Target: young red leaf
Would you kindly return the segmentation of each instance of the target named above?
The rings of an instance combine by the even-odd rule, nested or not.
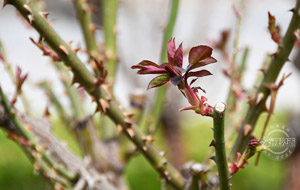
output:
[[[138,65],[134,65],[130,68],[135,69],[141,69],[136,73],[141,74],[159,74],[166,73],[166,70],[153,62],[147,60],[143,60],[143,61],[137,64]]]
[[[189,71],[197,68],[200,67],[213,63],[217,62],[217,61],[216,59],[212,57],[207,57],[209,58],[205,58],[205,59],[198,62],[194,64],[189,64],[187,68],[187,72]]]
[[[190,50],[189,57],[189,62],[190,64],[194,64],[200,61],[205,59],[206,58],[211,57],[212,52],[212,48],[211,48],[208,46],[201,45],[199,46],[194,47]]]
[[[213,74],[206,70],[199,70],[201,71],[191,72],[187,73],[186,77],[188,78],[191,77],[202,77],[210,75],[211,75]]]
[[[182,43],[181,43],[175,53],[174,58],[174,66],[177,66],[181,68],[183,63],[183,52]]]
[[[175,38],[170,38],[172,39],[168,42],[167,47],[167,51],[169,63],[170,61],[171,63],[174,56],[176,51]]]
[[[278,44],[279,44],[281,40],[280,33],[280,28],[277,24],[276,26],[276,20],[275,16],[273,16],[269,11],[268,13],[269,20],[269,24],[268,28],[270,32],[272,39],[272,40]]]
[[[149,84],[147,88],[148,89],[149,89],[161,86],[168,82],[170,78],[167,74],[163,74],[161,75],[160,75],[152,79]]]

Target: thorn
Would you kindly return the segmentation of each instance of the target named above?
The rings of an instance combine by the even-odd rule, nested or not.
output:
[[[103,84],[102,86],[106,93],[110,96],[112,96],[111,90],[110,89],[112,85],[110,84]]]
[[[76,54],[77,54],[77,52],[81,49],[79,48],[75,48],[71,50]]]
[[[287,11],[292,11],[290,12],[295,13],[296,9],[294,8],[291,9]]]
[[[31,25],[34,20],[34,16],[30,14],[31,15],[28,15],[29,22]]]
[[[3,3],[3,9],[8,3],[9,5],[8,1],[10,0],[4,0]]]
[[[82,9],[86,14],[89,10],[89,8],[88,4],[83,4]]]
[[[71,46],[73,42],[73,40],[71,40],[66,43],[70,46]]]
[[[257,97],[256,100],[256,104],[257,106],[260,102],[261,104],[262,99],[263,101],[264,95],[262,92],[260,92]]]
[[[244,129],[244,136],[247,136],[250,132],[251,134],[252,129],[251,125],[247,124]]]
[[[210,146],[216,147],[216,139],[213,139],[210,144],[209,147],[212,147]]]
[[[145,152],[147,151],[147,148],[148,147],[144,146],[142,147]]]
[[[100,98],[99,102],[104,113],[106,113],[106,110],[110,108],[110,107],[109,103],[105,100],[106,99]]]
[[[216,156],[211,156],[213,157],[208,158],[214,161],[215,163],[216,161]]]
[[[126,130],[130,137],[133,138],[135,134],[135,133],[132,128],[127,128]]]
[[[127,118],[125,118],[124,121],[128,127],[131,127],[133,124],[133,122]]]
[[[47,106],[45,110],[44,117],[49,117],[50,116],[49,107]]]
[[[32,12],[29,6],[25,4],[24,3],[23,8],[26,10],[27,14],[33,15],[32,14]]]
[[[65,46],[61,45],[60,44],[59,49],[66,55],[68,55],[69,54],[67,48]]]
[[[121,133],[123,130],[123,128],[121,124],[119,124],[117,125],[118,133]]]
[[[131,118],[135,115],[132,113],[125,112],[124,114],[126,118],[131,119],[133,119]],[[110,98],[109,102],[111,100]]]
[[[262,112],[268,112],[269,111],[265,103],[261,111]]]
[[[151,144],[156,140],[151,136],[149,134],[147,137],[147,141]]]
[[[71,83],[72,85],[79,82],[75,76],[74,76]],[[68,69],[69,71],[69,66]],[[71,70],[71,69],[70,68],[70,70]]]
[[[142,141],[145,143],[147,141],[147,137],[146,136],[142,136]]]
[[[97,28],[96,27],[94,24],[90,24],[90,27],[89,27],[92,33],[94,34]]]
[[[164,171],[164,175],[167,176],[165,177],[169,179],[170,177],[170,176],[168,171]]]
[[[166,152],[164,151],[160,151],[159,154],[164,157],[166,154]]]
[[[46,20],[47,20],[48,16],[50,13],[51,12],[39,12],[40,15]]]
[[[252,95],[250,96],[248,96],[248,103],[251,107],[253,105],[255,97]]]

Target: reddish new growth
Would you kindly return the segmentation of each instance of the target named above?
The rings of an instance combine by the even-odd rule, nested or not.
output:
[[[253,157],[255,153],[266,150],[266,147],[264,146],[260,146],[258,141],[256,140],[258,139],[252,138],[247,147],[247,149],[243,155],[241,155],[238,151],[237,156],[237,160],[235,163],[234,162],[230,168],[231,175],[237,173],[239,170],[244,168],[246,164],[249,165],[249,164],[248,160],[252,157]]]
[[[180,110],[193,110],[197,113],[203,115],[211,115],[212,107],[206,103],[207,98],[202,95],[200,99],[198,95],[198,90],[205,92],[201,87],[190,87],[199,77],[202,77],[212,75],[209,71],[205,70],[196,71],[194,70],[198,68],[218,61],[215,58],[211,57],[212,53],[212,48],[202,45],[194,47],[190,50],[189,55],[189,64],[185,70],[183,67],[183,49],[181,43],[176,50],[175,37],[169,41],[167,46],[168,62],[160,65],[148,60],[144,60],[138,64],[131,67],[133,69],[139,69],[138,74],[159,74],[158,76],[151,80],[148,86],[148,89],[158,87],[163,85],[170,81],[174,85],[178,87],[178,88],[187,99],[192,106],[184,108]],[[196,77],[189,82],[188,81],[189,77]]]

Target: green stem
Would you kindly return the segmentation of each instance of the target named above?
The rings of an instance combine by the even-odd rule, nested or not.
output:
[[[55,65],[60,74],[62,83],[63,83],[64,87],[69,98],[73,109],[75,118],[77,121],[81,121],[85,116],[84,107],[83,109],[82,103],[79,96],[78,92],[74,86],[73,87],[71,83],[72,81],[70,75],[66,67],[63,63],[64,62],[56,62]]]
[[[77,179],[77,175],[68,171],[68,170],[56,162],[44,148],[40,145],[36,139],[30,132],[26,130],[24,126],[19,120],[16,115],[12,110],[12,109],[8,100],[4,94],[1,87],[0,88],[0,97],[6,112],[8,115],[10,119],[15,125],[18,130],[25,138],[27,140],[32,144],[31,146],[36,150],[49,165],[57,170],[59,174],[63,176],[71,181],[73,181]]]
[[[108,70],[108,78],[112,83],[115,76],[117,67],[117,55],[116,34],[116,30],[117,14],[118,0],[103,0],[103,17],[102,15],[103,21],[104,37],[105,43],[104,41],[105,47],[105,52],[107,59],[106,63],[106,67]]]
[[[236,106],[237,98],[235,94],[234,93],[234,83],[236,82],[237,78],[239,75],[239,71],[237,67],[236,62],[238,53],[240,34],[242,22],[242,14],[244,10],[246,0],[242,0],[241,5],[242,6],[241,13],[242,11],[241,15],[238,16],[236,27],[236,31],[234,39],[234,48],[233,57],[231,65],[231,82],[230,84],[228,96],[226,104],[227,106],[227,110],[228,114],[226,114],[226,119],[225,118],[226,123],[229,119],[227,117],[230,117],[235,110]],[[226,125],[226,126],[230,127],[230,125]]]
[[[142,119],[141,126],[142,129],[146,128],[146,129],[151,125],[155,126],[156,129],[159,123],[160,123],[161,117],[163,111],[163,107],[166,95],[167,86],[166,85],[157,89],[154,106],[150,112],[152,116],[151,115],[152,120],[147,120],[149,114],[145,114],[145,117]],[[166,28],[164,32],[164,34],[161,53],[160,60],[161,63],[164,63],[168,61],[167,54],[167,45],[172,36],[177,16],[179,4],[180,0],[172,0],[172,5],[168,23]]]
[[[132,124],[132,121],[128,118],[124,114],[117,103],[108,94],[104,88],[95,85],[96,79],[88,70],[72,50],[57,34],[44,18],[38,13],[33,5],[24,0],[9,0],[9,3],[16,7],[23,17],[29,21],[30,17],[31,24],[41,35],[52,49],[57,53],[67,66],[71,68],[75,78],[93,98],[96,102],[104,111],[114,122],[117,126],[121,127],[126,136],[132,141],[148,160],[155,169],[176,189],[183,189],[185,181],[181,175],[166,159],[159,151],[156,146],[143,140],[144,135],[136,125]],[[31,11],[27,11],[29,7]]]
[[[213,115],[214,127],[213,132],[214,130],[214,136],[215,144],[214,144],[216,152],[216,161],[215,159],[217,166],[219,175],[220,189],[221,190],[228,190],[230,189],[229,184],[229,174],[226,153],[224,137],[224,122],[225,108],[225,104],[221,103],[217,103],[214,108]]]
[[[89,6],[86,0],[75,0],[74,3],[76,10],[77,16],[79,20],[84,37],[87,50],[90,57],[90,58],[94,58],[99,59],[100,56],[95,37],[94,32],[95,34],[95,26],[92,22],[91,15],[91,11]]]
[[[251,133],[245,136],[244,133],[244,128],[248,125],[252,127],[252,132],[255,127],[257,121],[261,113],[266,101],[270,94],[270,90],[265,86],[267,86],[275,82],[280,72],[286,61],[287,61],[296,40],[294,33],[297,29],[300,29],[300,1],[298,0],[295,8],[293,12],[293,16],[290,23],[287,31],[278,49],[276,54],[273,58],[266,72],[263,80],[258,89],[255,97],[254,102],[257,100],[258,94],[263,94],[262,100],[257,103],[252,103],[249,108],[240,130],[234,146],[231,152],[231,156],[235,156],[237,152],[242,153],[245,149],[248,143],[251,139]]]
[[[65,126],[69,126],[70,124],[71,119],[64,108],[64,107],[53,91],[52,88],[48,82],[44,81],[45,82],[41,82],[40,85],[44,90],[48,96],[50,100],[50,102],[54,105],[55,109],[57,112],[60,119],[65,125]]]

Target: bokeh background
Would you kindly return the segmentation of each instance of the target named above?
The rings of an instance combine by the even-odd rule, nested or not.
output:
[[[169,1],[151,0],[120,0],[119,5],[117,23],[117,32],[118,54],[120,62],[114,91],[117,97],[125,107],[129,107],[129,96],[138,90],[146,92],[148,102],[150,106],[155,90],[145,91],[147,84],[152,77],[138,76],[129,67],[144,59],[159,62],[163,32],[169,13]],[[64,99],[64,94],[62,86],[59,82],[58,75],[46,57],[30,42],[29,37],[38,38],[38,33],[27,27],[17,14],[15,8],[9,5],[0,10],[0,39],[6,49],[8,59],[14,67],[20,66],[24,72],[29,72],[29,79],[23,89],[28,96],[35,111],[36,117],[42,116],[48,101],[43,91],[37,87],[37,83],[43,80],[51,80],[54,91]],[[268,11],[275,15],[284,35],[292,15],[289,11],[295,4],[295,0],[246,0],[242,21],[239,46],[241,50],[247,46],[250,50],[243,84],[246,89],[251,88],[266,55],[275,52],[277,46],[271,39],[267,29],[268,23]],[[209,0],[181,0],[176,24],[173,35],[176,39],[177,44],[183,42],[184,50],[200,44],[210,45],[215,41],[219,39],[222,31],[226,29],[230,30],[231,34],[235,33],[237,20],[232,7],[233,3],[239,10],[241,1]],[[16,144],[7,139],[4,131],[0,130],[0,189],[6,190],[33,189],[52,189],[40,175],[34,173],[30,162]],[[295,157],[282,161],[274,161],[262,156],[259,166],[255,167],[253,162],[233,178],[233,189],[263,190],[268,189],[285,189],[292,180],[290,165],[298,162],[291,159]],[[207,153],[212,136],[210,120],[200,118],[191,112],[179,113],[173,113],[180,118],[180,137],[184,148],[185,160],[193,160],[201,162]],[[293,62],[288,62],[280,74],[292,72],[292,76],[287,79],[285,84],[279,91],[275,113],[271,120],[270,125],[280,124],[288,126],[292,118],[298,118],[300,110],[300,87],[299,83],[300,73]],[[83,39],[71,0],[45,0],[47,11],[51,12],[49,18],[53,20],[53,28],[67,41],[73,40],[75,44],[80,44],[84,46]],[[160,181],[157,175],[148,163],[140,156],[136,156],[130,163],[126,170],[125,175],[131,190],[150,190],[159,189]],[[198,84],[205,89],[207,93],[208,103],[213,105],[217,102],[226,102],[229,80],[222,74],[222,70],[226,67],[225,62],[217,51],[213,51],[213,56],[219,60],[217,64],[210,65],[209,69],[214,75],[200,80]],[[178,92],[170,87],[168,103],[171,104],[171,109],[175,110],[188,104]],[[2,64],[0,62],[0,84],[8,95],[13,95],[14,87],[5,72]],[[66,132],[60,128],[60,124],[56,123],[54,131],[62,139],[76,152],[76,148]],[[159,131],[157,145],[164,148],[170,145],[164,138],[164,131]],[[101,30],[100,14],[96,13],[94,19],[100,29],[97,33],[97,39],[101,43],[103,34]],[[259,135],[265,116],[264,114],[258,123],[258,127],[255,133]],[[299,53],[295,50],[289,58],[294,61]],[[299,127],[299,119],[293,125],[296,134]],[[229,49],[233,47],[233,35],[230,34]],[[86,102],[89,112],[93,111],[87,98]],[[85,62],[88,58],[82,52],[81,57]],[[18,108],[22,110],[22,104],[17,104]],[[69,102],[64,101],[67,107]]]

